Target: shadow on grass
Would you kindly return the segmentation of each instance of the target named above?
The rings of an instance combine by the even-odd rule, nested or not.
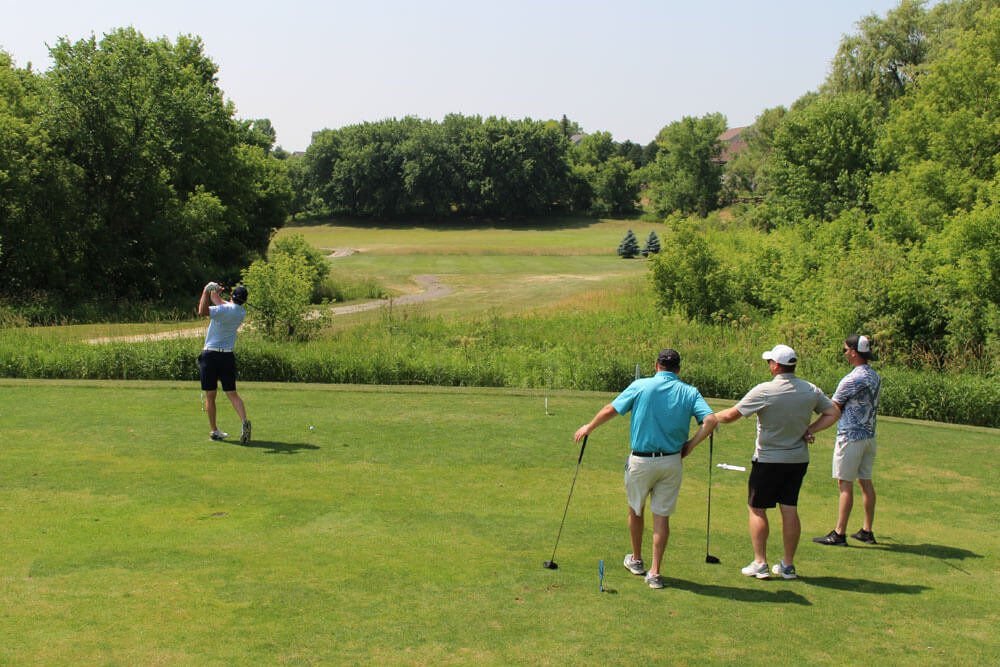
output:
[[[297,221],[286,224],[286,227],[297,228],[325,225],[363,229],[408,229],[419,228],[437,231],[472,231],[492,228],[517,231],[542,231],[583,229],[596,224],[605,219],[641,221],[641,213],[617,214],[611,218],[605,218],[594,216],[563,216],[485,217],[410,217],[405,220],[394,218],[357,218],[328,215],[318,215],[311,218],[302,218]]]
[[[269,441],[259,441],[253,440],[249,443],[245,445],[236,442],[237,446],[248,448],[254,448],[267,449],[266,454],[297,454],[301,450],[317,450],[321,448],[313,444],[299,443],[289,443]]]
[[[983,555],[964,549],[942,545],[928,544],[905,544],[880,542],[878,546],[881,550],[913,554],[940,559],[952,559],[963,560],[969,558],[983,558]]]
[[[811,602],[803,596],[792,591],[785,590],[769,591],[762,588],[745,588],[697,583],[689,581],[660,576],[666,588],[671,589],[685,590],[700,595],[716,597],[743,602],[790,604],[796,604],[806,606],[812,606]],[[767,583],[762,582],[761,586],[767,586]]]
[[[854,592],[876,594],[904,594],[915,595],[931,589],[930,587],[919,585],[909,585],[875,581],[863,579],[826,576],[828,577],[807,577],[799,576],[798,580],[807,585],[817,586],[839,590]]]
[[[965,549],[935,544],[903,544],[888,542],[880,542],[876,548],[880,550],[918,555],[934,558],[955,569],[969,575],[967,571],[950,562],[949,559],[961,560],[973,558],[983,558],[982,555]]]

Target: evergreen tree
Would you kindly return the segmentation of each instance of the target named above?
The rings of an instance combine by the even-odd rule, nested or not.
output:
[[[661,249],[661,245],[658,236],[654,230],[651,230],[641,250],[642,256],[654,255],[659,253]]]
[[[640,250],[637,238],[631,229],[628,229],[627,233],[621,242],[617,250],[617,254],[623,258],[627,259],[636,257],[639,253]]]

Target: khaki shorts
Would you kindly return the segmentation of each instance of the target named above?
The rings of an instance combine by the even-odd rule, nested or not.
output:
[[[641,515],[645,506],[646,498],[650,497],[650,510],[655,514],[661,516],[669,516],[674,513],[682,479],[683,467],[680,453],[674,455],[657,457],[638,457],[630,454],[626,460],[624,480],[629,505],[635,514]]]
[[[832,475],[835,479],[852,482],[857,479],[872,480],[872,471],[877,449],[875,438],[855,440],[850,440],[845,436],[837,435],[832,461]]]

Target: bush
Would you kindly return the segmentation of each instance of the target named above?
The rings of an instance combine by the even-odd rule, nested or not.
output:
[[[269,254],[271,261],[283,255],[291,258],[297,263],[307,266],[311,275],[312,293],[311,303],[320,303],[322,299],[319,293],[324,282],[330,272],[330,267],[329,263],[320,250],[310,245],[302,234],[294,234],[276,240]]]
[[[256,261],[243,272],[243,281],[249,292],[247,304],[247,320],[261,331],[264,336],[273,340],[302,340],[308,338],[319,329],[319,319],[311,316],[310,296],[315,273],[311,267],[299,258],[288,254],[279,254],[269,262]]]

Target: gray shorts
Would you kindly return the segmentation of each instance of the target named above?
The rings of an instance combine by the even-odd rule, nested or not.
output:
[[[877,449],[875,438],[852,440],[843,435],[837,435],[832,461],[832,475],[835,479],[852,482],[857,479],[872,480],[872,471]]]

